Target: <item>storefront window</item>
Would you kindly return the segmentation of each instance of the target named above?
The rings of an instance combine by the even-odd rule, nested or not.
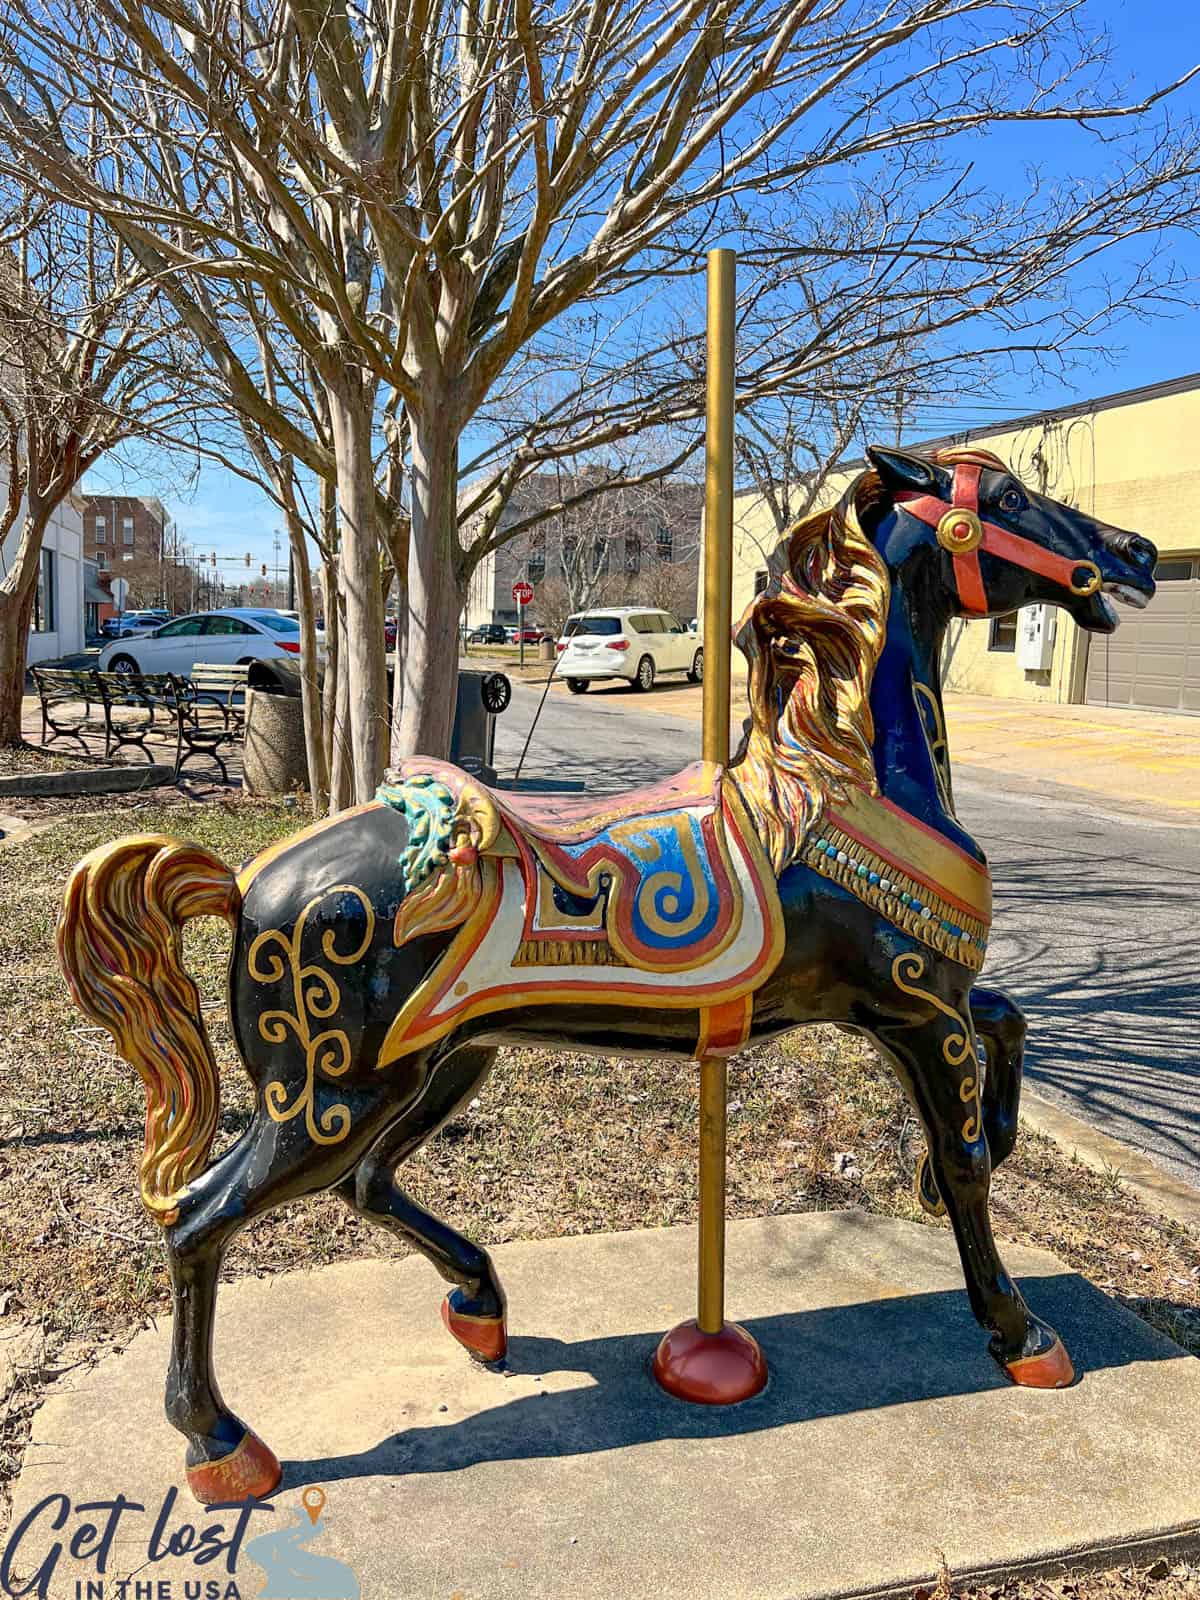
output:
[[[55,615],[56,604],[55,587],[56,579],[55,552],[43,548],[39,569],[39,578],[35,599],[32,632],[45,633],[54,631],[56,626]]]

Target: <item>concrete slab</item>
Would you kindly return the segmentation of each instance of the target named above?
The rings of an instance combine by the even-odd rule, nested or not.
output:
[[[1200,1365],[1045,1253],[1013,1248],[1005,1253],[1034,1305],[1061,1331],[1083,1376],[1070,1391],[1038,1392],[1011,1388],[993,1366],[967,1307],[950,1235],[942,1230],[844,1213],[735,1222],[729,1234],[729,1307],[762,1340],[773,1374],[763,1395],[730,1411],[686,1406],[659,1393],[647,1369],[658,1332],[692,1310],[696,1235],[691,1228],[505,1245],[494,1252],[511,1301],[511,1371],[477,1369],[439,1327],[440,1282],[423,1260],[359,1263],[225,1287],[219,1311],[218,1359],[224,1394],[282,1456],[286,1478],[262,1527],[302,1525],[314,1552],[353,1567],[364,1600],[637,1600],[666,1593],[702,1600],[793,1600],[881,1591],[930,1579],[941,1550],[956,1573],[1047,1564],[1086,1552],[1099,1560],[1200,1541]],[[121,1520],[102,1596],[112,1600],[114,1576],[181,1581],[227,1575],[169,1559],[147,1565],[147,1540],[165,1490],[178,1479],[182,1450],[159,1410],[169,1328],[144,1332],[125,1352],[57,1390],[40,1412],[16,1494],[13,1527],[48,1494],[92,1502],[122,1491],[148,1509]],[[63,1554],[46,1592],[75,1597],[75,1582],[96,1572]],[[56,1536],[34,1522],[15,1566],[28,1572]],[[320,1526],[309,1534],[299,1495],[314,1484],[328,1495]],[[262,1591],[262,1569],[243,1550],[234,1582],[246,1597]],[[214,1518],[183,1498],[170,1512],[169,1525]]]

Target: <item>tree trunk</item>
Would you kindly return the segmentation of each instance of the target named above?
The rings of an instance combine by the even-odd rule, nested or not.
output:
[[[392,746],[393,762],[417,753],[445,759],[449,750],[456,696],[459,651],[458,622],[462,601],[455,573],[457,517],[457,430],[447,421],[447,408],[433,404],[411,423],[411,481],[412,515],[407,567],[405,645],[399,668]]]
[[[339,515],[340,587],[345,603],[345,629],[341,640],[339,688],[347,697],[353,800],[361,803],[372,799],[386,767],[388,743],[387,696],[383,603],[376,519],[372,444],[372,408],[370,388],[347,377],[328,391],[336,461]]]
[[[311,805],[314,817],[322,817],[328,806],[329,776],[325,753],[325,741],[312,587],[312,576],[304,530],[297,517],[289,513],[287,523],[293,564],[294,582],[300,623],[302,708]]]
[[[28,639],[36,593],[42,546],[49,515],[42,517],[26,514],[18,547],[7,575],[0,589],[0,745],[12,745],[21,743],[21,715],[27,661]]]
[[[344,676],[342,656],[342,641],[344,637],[344,621],[334,558],[322,556],[322,580],[326,625],[326,662],[323,692],[323,713],[326,768],[329,774],[329,811],[331,815],[345,809],[352,803],[347,734],[344,721],[346,714],[345,698],[342,692]]]
[[[27,654],[28,636],[32,612],[33,594],[31,590],[28,595],[0,592],[0,745],[14,745],[22,742],[21,717]]]

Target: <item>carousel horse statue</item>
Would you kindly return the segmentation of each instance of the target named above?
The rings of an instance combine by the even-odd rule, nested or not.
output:
[[[1030,602],[1061,605],[1084,630],[1109,633],[1117,623],[1108,595],[1144,605],[1153,593],[1154,545],[1028,489],[992,454],[964,448],[920,455],[872,448],[870,464],[832,509],[808,516],[788,533],[737,634],[749,662],[750,719],[728,769],[697,763],[662,783],[601,801],[494,792],[454,766],[418,757],[389,773],[375,800],[308,827],[234,871],[206,850],[168,836],[132,836],[99,848],[78,865],[67,887],[57,940],[73,997],[143,1078],[148,1100],[141,1196],[164,1233],[176,1311],[165,1411],[187,1440],[187,1481],[204,1503],[271,1493],[281,1474],[275,1454],[225,1405],[212,1366],[213,1319],[221,1257],[235,1231],[273,1208],[324,1188],[418,1248],[452,1287],[441,1308],[448,1332],[481,1361],[500,1361],[506,1350],[506,1297],[487,1252],[408,1197],[396,1169],[481,1087],[499,1046],[564,1042],[574,1049],[696,1059],[816,1022],[842,1024],[871,1038],[902,1080],[926,1132],[918,1188],[926,1208],[949,1213],[973,1311],[1001,1368],[1015,1384],[1054,1388],[1072,1381],[1072,1363],[1054,1331],[1028,1308],[998,1256],[988,1216],[989,1174],[1014,1146],[1024,1023],[1005,995],[972,986],[984,961],[992,910],[985,855],[954,815],[939,674],[942,639],[952,618],[1002,615]],[[257,1092],[249,1127],[211,1163],[220,1088],[194,985],[181,964],[181,925],[202,914],[224,917],[234,931],[228,994],[234,1039]]]

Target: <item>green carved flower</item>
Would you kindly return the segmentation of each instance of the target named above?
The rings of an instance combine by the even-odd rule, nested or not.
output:
[[[400,857],[400,869],[403,892],[409,895],[428,878],[447,864],[456,801],[448,787],[430,774],[419,773],[406,776],[398,782],[385,781],[377,790],[377,798],[392,807],[405,817],[409,825],[409,840]]]

